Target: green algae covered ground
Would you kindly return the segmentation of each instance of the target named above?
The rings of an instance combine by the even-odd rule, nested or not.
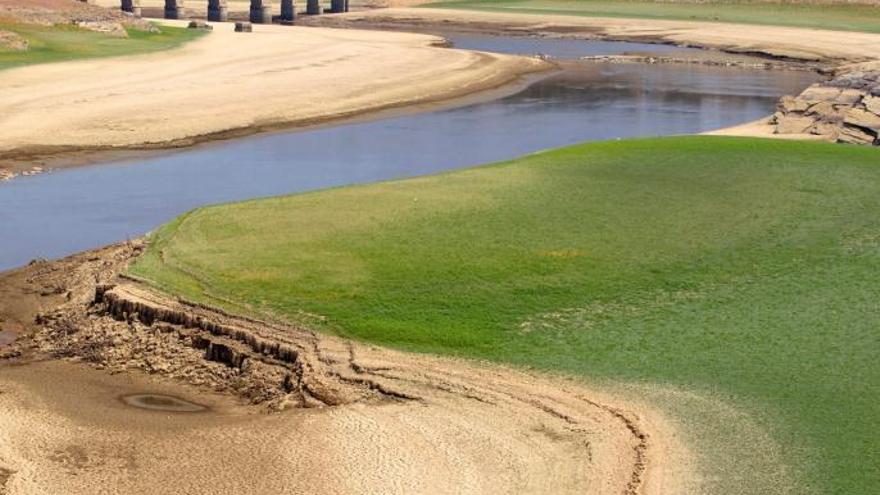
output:
[[[880,481],[880,405],[880,150],[827,144],[719,137],[676,137],[586,144],[534,154],[513,161],[433,176],[202,208],[181,217],[151,235],[151,246],[130,270],[167,291],[245,312],[272,315],[357,339],[410,350],[482,358],[599,379],[633,383],[657,383],[709,393],[741,405],[770,433],[793,472],[813,491],[824,493],[872,493]],[[724,491],[743,486],[733,479]]]
[[[28,41],[28,50],[24,51],[0,50],[0,70],[26,65],[92,58],[140,54],[173,48],[201,36],[203,32],[178,27],[162,26],[159,32],[151,32],[127,28],[128,38],[122,38],[70,26],[46,26],[0,22],[0,30],[14,32]]]

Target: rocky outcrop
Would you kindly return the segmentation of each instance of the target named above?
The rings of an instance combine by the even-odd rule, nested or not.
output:
[[[771,122],[777,134],[809,134],[821,136],[830,141],[853,144],[880,145],[880,71],[874,70],[867,71],[853,70],[839,75],[830,81],[813,85],[797,96],[786,96],[781,99]]]

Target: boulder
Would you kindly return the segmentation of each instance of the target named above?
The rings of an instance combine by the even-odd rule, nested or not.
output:
[[[842,110],[830,102],[826,101],[822,101],[814,104],[809,107],[805,113],[805,115],[812,116],[816,119],[825,122],[841,122],[846,110]]]
[[[807,101],[793,96],[783,96],[779,102],[778,108],[782,113],[801,112],[806,111],[810,105]]]
[[[833,141],[838,139],[840,131],[840,126],[838,123],[818,122],[809,129],[809,133],[813,135],[821,136],[829,140]]]
[[[844,89],[840,93],[835,100],[835,103],[843,105],[854,105],[860,102],[865,95],[866,97],[866,93],[860,90],[856,89]]]
[[[877,139],[877,136],[864,129],[847,125],[843,125],[840,129],[837,141],[842,143],[866,145],[870,145],[875,143]]]
[[[812,117],[791,113],[793,114],[787,114],[777,117],[777,125],[775,133],[778,134],[801,134],[806,133],[814,124],[816,120]]]
[[[866,96],[862,102],[867,110],[875,114],[880,115],[880,96]]]
[[[236,22],[235,25],[235,32],[252,32],[253,28],[252,29],[252,24],[249,22]]]
[[[880,115],[858,108],[852,108],[845,114],[844,123],[848,125],[870,130],[876,133],[880,132]]]
[[[875,85],[870,91],[870,95],[875,96],[880,96],[880,85]]]
[[[822,86],[817,84],[809,87],[799,96],[799,98],[808,102],[813,103],[824,101],[836,101],[841,94],[841,89],[832,87]]]
[[[213,26],[210,25],[206,22],[202,20],[193,20],[189,22],[188,27],[190,29],[196,29],[209,31],[213,30]]]

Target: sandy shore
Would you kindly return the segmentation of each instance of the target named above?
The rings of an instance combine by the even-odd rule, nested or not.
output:
[[[739,53],[757,53],[777,57],[819,62],[835,65],[880,59],[880,34],[831,31],[814,29],[707,22],[612,18],[533,14],[505,13],[425,8],[390,8],[309,19],[305,22],[325,25],[404,26],[408,25],[424,27],[441,26],[468,29],[486,33],[513,33],[586,39],[595,38],[630,41],[660,42],[709,48]]]
[[[52,262],[40,263],[0,276],[0,320],[18,326],[20,357],[0,359],[0,491],[9,495],[39,493],[256,493],[408,494],[413,493],[540,493],[655,494],[694,493],[700,483],[691,454],[673,423],[649,406],[569,380],[467,361],[397,352],[284,326],[238,318],[206,308],[186,306],[115,275],[137,249],[122,244]],[[224,393],[216,393],[210,383],[194,384],[207,375],[226,376],[232,367],[190,347],[197,339],[208,339],[245,354],[254,363],[237,371],[234,378],[215,383]],[[134,408],[119,400],[123,395],[148,393],[172,396],[207,407],[203,412],[175,413]],[[290,405],[284,411],[268,414],[227,387],[236,382],[263,382]],[[95,301],[95,287],[113,281],[113,301],[140,312],[127,321]],[[103,355],[78,355],[72,340],[94,342],[105,331],[117,332],[126,342],[91,348]],[[132,341],[147,341],[156,351],[134,355],[122,369],[113,368]],[[260,366],[283,368],[297,373],[296,382],[266,382]],[[171,324],[183,311],[213,325],[211,333],[186,323]],[[42,341],[43,325],[59,329],[67,336]],[[246,349],[256,341],[275,345],[257,354]],[[185,378],[172,372],[180,359],[188,360]],[[79,363],[48,358],[70,350]],[[217,325],[237,330],[235,338],[218,336]],[[279,346],[297,350],[281,363]],[[138,367],[144,359],[152,360],[150,375]],[[137,319],[148,314],[156,320],[148,326]],[[33,323],[39,313],[44,324]]]
[[[251,34],[234,33],[232,24],[221,23],[206,37],[173,51],[149,55],[33,66],[4,72],[0,82],[0,161],[11,167],[16,160],[37,154],[71,150],[184,145],[201,140],[246,134],[285,126],[305,125],[394,107],[449,99],[504,85],[526,74],[550,68],[549,64],[535,59],[452,50],[433,46],[440,41],[436,37],[402,33],[289,27],[260,25]]]

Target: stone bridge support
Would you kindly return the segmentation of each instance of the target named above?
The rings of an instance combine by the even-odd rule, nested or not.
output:
[[[141,17],[141,13],[140,0],[121,0],[121,10],[125,12],[131,13],[134,17]]]
[[[261,23],[270,24],[272,21],[271,4],[271,0],[251,0],[250,5],[250,14],[249,18],[252,23]]]
[[[165,0],[164,18],[169,19],[186,19],[186,11],[184,5],[184,0]]]
[[[318,15],[322,13],[321,11],[320,0],[307,0],[307,4],[306,15]]]
[[[208,0],[207,20],[215,22],[224,22],[228,20],[228,9],[227,0]]]
[[[294,0],[281,0],[281,10],[280,19],[282,23],[292,23],[295,19],[295,5]]]
[[[348,11],[348,0],[331,0],[330,12],[335,13],[342,13]]]

